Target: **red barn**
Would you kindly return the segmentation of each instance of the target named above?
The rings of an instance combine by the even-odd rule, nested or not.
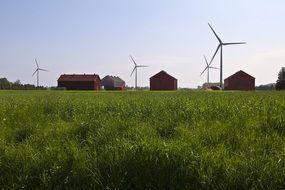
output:
[[[170,75],[164,71],[160,71],[160,72],[156,74],[150,78],[150,90],[177,90],[177,79]]]
[[[243,71],[239,70],[241,71],[239,71],[225,79],[224,80],[224,89],[227,90],[247,90],[245,91],[255,90],[255,78],[248,74]]]
[[[58,80],[58,87],[63,88],[64,88],[67,90],[100,90],[101,88],[101,80],[99,76],[100,75],[92,74],[74,74],[70,75],[68,74],[64,74],[60,76]]]

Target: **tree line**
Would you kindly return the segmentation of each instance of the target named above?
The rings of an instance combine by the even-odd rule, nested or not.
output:
[[[35,85],[27,84],[21,84],[20,80],[14,81],[16,82],[11,82],[6,78],[0,78],[0,90],[42,90],[46,89],[46,88],[42,86],[36,87]]]

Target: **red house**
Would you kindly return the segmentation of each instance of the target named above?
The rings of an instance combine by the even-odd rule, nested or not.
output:
[[[74,74],[70,75],[68,74],[64,74],[60,76],[58,80],[58,87],[63,88],[64,88],[67,90],[100,90],[101,88],[101,80],[99,76],[100,75],[92,74]]]
[[[150,78],[150,90],[177,90],[177,79],[170,75],[164,71],[160,71],[160,72],[156,74]]]
[[[255,90],[255,78],[248,74],[243,71],[239,70],[241,71],[239,71],[225,79],[224,80],[224,89],[227,90],[243,90],[248,91]]]

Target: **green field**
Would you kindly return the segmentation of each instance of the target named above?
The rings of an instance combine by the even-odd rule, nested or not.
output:
[[[144,189],[280,189],[285,189],[285,92],[67,92],[45,91],[0,91],[0,189]]]

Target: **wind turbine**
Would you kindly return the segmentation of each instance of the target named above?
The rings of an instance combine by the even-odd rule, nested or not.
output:
[[[220,49],[220,87],[223,88],[222,86],[223,80],[223,55],[222,50],[223,46],[231,45],[246,44],[246,42],[240,42],[230,43],[226,43],[222,42],[222,41],[218,36],[210,24],[208,23],[209,26],[219,42],[219,44],[209,64],[209,65],[211,64],[219,49]]]
[[[210,65],[207,60],[205,56],[204,54],[204,56],[205,62],[207,66],[206,67],[200,75],[201,77],[206,70],[207,70],[207,84],[209,84],[209,70],[212,69],[220,69],[215,67],[210,66]]]
[[[135,89],[137,89],[137,68],[142,67],[149,67],[145,65],[137,65],[137,64],[131,55],[130,56],[130,57],[134,64],[135,65],[130,76],[132,76],[135,71]]]
[[[47,73],[48,70],[43,69],[39,67],[37,60],[35,59],[36,64],[37,68],[33,74],[32,76],[36,75],[34,74],[37,73],[37,88],[39,85],[39,72],[42,71],[46,71]]]

